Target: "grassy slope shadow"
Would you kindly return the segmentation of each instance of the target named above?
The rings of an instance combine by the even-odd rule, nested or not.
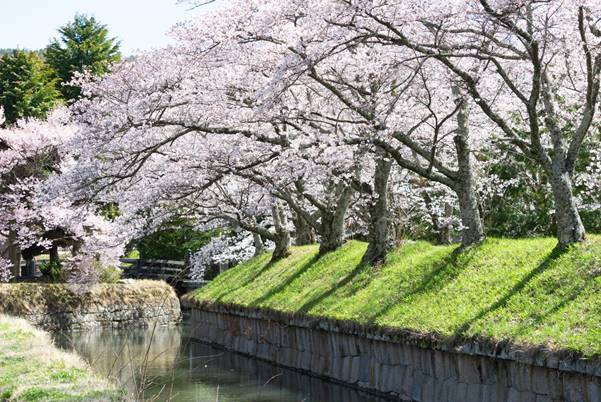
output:
[[[414,288],[410,289],[406,292],[400,293],[395,297],[390,298],[379,310],[373,312],[367,320],[368,324],[374,324],[378,318],[385,316],[397,305],[414,296],[433,291],[440,290],[458,277],[465,268],[469,265],[469,261],[473,258],[474,253],[477,246],[459,253],[455,250],[439,261],[435,262],[430,271],[424,275]],[[424,270],[431,264],[427,261],[418,265],[418,270]]]
[[[471,327],[476,322],[499,309],[506,307],[511,298],[525,289],[527,285],[546,270],[555,261],[568,251],[565,249],[555,248],[543,260],[540,264],[529,272],[508,291],[497,300],[486,308],[482,309],[475,315],[458,326],[454,334],[459,339],[464,338]],[[565,300],[561,305],[567,303]]]
[[[303,264],[291,275],[278,285],[274,287],[264,294],[258,298],[249,303],[249,306],[255,307],[267,301],[282,291],[295,280],[300,277],[303,273],[307,272],[319,259],[319,255],[316,254]],[[263,273],[269,268],[266,266],[259,271],[259,273],[253,280],[258,278]],[[270,262],[268,265],[273,263]]]
[[[299,307],[298,311],[302,313],[306,313],[339,290],[345,287],[349,284],[365,270],[372,267],[368,264],[362,263],[360,262],[351,271],[340,280],[338,281],[331,287],[324,292],[308,300],[302,305]]]

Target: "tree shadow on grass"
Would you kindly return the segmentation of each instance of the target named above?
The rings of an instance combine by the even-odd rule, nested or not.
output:
[[[255,306],[255,307],[268,300],[283,290],[295,280],[308,270],[313,265],[319,260],[320,256],[316,254],[313,256],[284,281],[250,303],[249,302],[249,306]]]
[[[540,325],[544,323],[545,319],[564,308],[576,299],[587,287],[587,283],[584,283],[579,286],[573,289],[567,297],[556,304],[543,313],[531,317],[531,321],[526,325],[521,326],[516,332],[513,336],[518,336],[523,335]]]
[[[248,278],[242,282],[237,286],[231,289],[225,289],[220,295],[215,298],[215,301],[218,302],[222,300],[226,296],[231,293],[233,293],[245,287],[253,282],[261,276],[273,266],[276,263],[270,259],[261,269],[255,272]]]
[[[434,264],[433,269],[430,270],[414,288],[405,293],[399,293],[397,297],[392,298],[384,305],[378,311],[374,311],[367,319],[368,324],[374,324],[378,318],[386,316],[392,309],[403,301],[417,295],[432,291],[439,290],[443,288],[457,278],[472,259],[476,251],[479,246],[474,246],[461,252],[457,252],[457,249],[452,252],[441,260]],[[461,260],[458,259],[461,255]],[[427,265],[427,262],[422,265]]]
[[[500,298],[489,306],[481,310],[473,317],[467,320],[456,329],[454,335],[458,338],[463,338],[472,325],[489,314],[497,310],[506,306],[512,297],[523,290],[533,279],[541,274],[557,259],[568,251],[566,248],[555,248],[537,267],[533,269],[527,274]]]
[[[312,298],[303,304],[298,310],[298,311],[302,313],[306,313],[314,307],[333,294],[338,290],[344,287],[354,280],[360,273],[367,269],[371,269],[373,267],[369,264],[363,263],[360,262],[355,268],[330,288],[324,292]]]
[[[456,264],[459,256],[463,256],[467,255],[468,257],[462,259],[462,266],[467,265],[473,254],[474,246],[462,253],[454,251],[442,261],[425,277],[418,287],[410,292],[399,297],[388,303],[379,311],[374,313],[367,321],[372,324],[378,317],[383,315],[402,300],[412,295],[428,291],[437,287],[442,287],[446,284],[447,276],[441,277],[439,274],[450,264]],[[314,307],[341,289],[347,286],[363,272],[368,269],[374,269],[372,265],[360,262],[355,268],[333,286],[326,291],[316,296],[309,300],[299,308],[299,312],[306,313]],[[344,297],[350,297],[361,289],[361,287],[356,287],[347,293]],[[458,272],[452,277],[455,277],[460,273]]]

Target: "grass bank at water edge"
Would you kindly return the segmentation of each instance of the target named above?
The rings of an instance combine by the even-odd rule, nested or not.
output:
[[[519,239],[488,239],[483,244],[459,254],[453,253],[456,246],[438,246],[422,241],[406,242],[388,256],[386,263],[376,267],[359,265],[367,244],[351,240],[339,249],[320,258],[317,246],[293,247],[291,256],[274,264],[269,264],[270,254],[262,255],[225,272],[205,287],[188,296],[201,303],[220,303],[263,308],[342,320],[351,320],[363,324],[404,329],[459,341],[470,338],[483,338],[493,342],[502,341],[573,352],[584,357],[601,357],[601,236],[590,235],[588,241],[560,252],[555,250],[556,240],[551,238]]]
[[[84,361],[76,355],[58,350],[53,344],[48,334],[33,327],[23,319],[0,315],[0,401],[103,401],[125,401],[126,391],[118,388],[106,380],[95,375]]]

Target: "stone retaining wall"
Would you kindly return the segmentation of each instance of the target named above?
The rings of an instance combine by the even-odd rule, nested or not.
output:
[[[162,281],[130,281],[126,283],[112,284],[100,284],[90,287],[61,284],[36,284],[28,283],[0,285],[0,313],[21,317],[41,328],[48,330],[74,330],[94,328],[109,328],[144,327],[157,323],[161,325],[172,325],[181,322],[181,313],[179,300],[172,287]]]
[[[601,402],[601,362],[580,359],[565,353],[542,351],[538,349],[522,350],[510,345],[494,345],[474,342],[460,346],[448,346],[425,340],[423,336],[400,336],[396,333],[368,329],[347,323],[223,305],[198,305],[186,300],[185,304],[191,308],[192,337],[196,339],[304,372],[341,382],[380,395],[408,401],[439,402]]]

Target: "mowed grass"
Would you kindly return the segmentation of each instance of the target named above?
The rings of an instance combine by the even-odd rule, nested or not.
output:
[[[97,377],[85,363],[76,355],[58,350],[52,343],[47,333],[34,328],[24,320],[0,314],[0,401],[124,401],[126,393],[104,379]]]
[[[262,255],[227,271],[191,296],[198,301],[228,303],[251,307],[261,307],[316,316],[355,321],[365,324],[406,329],[420,333],[434,334],[462,339],[480,337],[493,341],[508,340],[516,344],[543,346],[553,350],[568,350],[590,357],[601,355],[601,236],[590,235],[587,242],[562,251],[555,251],[556,240],[552,238],[518,239],[488,239],[483,244],[458,254],[453,252],[456,246],[436,246],[423,241],[407,242],[391,253],[384,264],[375,267],[359,265],[367,244],[351,240],[338,250],[319,258],[316,246],[293,247],[291,256],[274,264],[269,264],[270,254]]]

